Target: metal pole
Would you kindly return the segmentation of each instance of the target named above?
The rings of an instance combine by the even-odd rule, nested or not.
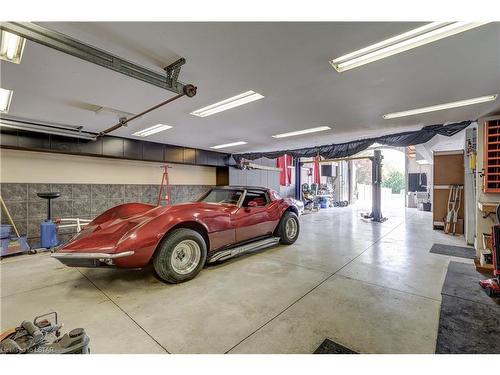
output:
[[[382,216],[381,206],[382,172],[382,162],[383,158],[381,150],[374,150],[374,155],[372,161],[372,205],[371,220],[377,222],[381,222],[387,220]]]
[[[328,163],[344,161],[359,160],[367,159],[372,160],[373,157],[371,156],[363,156],[361,157],[348,157],[344,158],[328,159],[320,160],[319,163]]]
[[[183,92],[185,85],[177,80],[181,67],[186,61],[182,58],[165,68],[167,75],[161,74],[103,50],[82,42],[66,35],[29,22],[0,22],[0,29],[7,31],[34,42],[106,68],[147,83],[178,94]]]
[[[295,199],[300,200],[301,200],[301,184],[302,186],[301,177],[301,167],[300,158],[296,157],[294,161],[295,169]]]
[[[124,126],[129,122],[146,114],[165,105],[174,101],[184,96],[193,97],[196,93],[197,88],[192,85],[185,85],[184,88],[184,92],[180,94],[174,96],[140,113],[135,115],[128,119],[123,119],[119,122],[113,126],[102,131],[96,136],[96,139],[105,135]]]

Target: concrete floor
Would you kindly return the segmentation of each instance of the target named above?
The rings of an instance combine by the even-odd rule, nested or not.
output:
[[[49,311],[58,311],[66,328],[84,327],[90,336],[92,353],[312,353],[324,339],[328,338],[361,353],[434,353],[437,333],[442,286],[450,259],[465,262],[473,261],[428,253],[433,243],[464,245],[463,237],[452,237],[432,229],[432,214],[411,209],[391,209],[383,213],[391,219],[381,224],[374,224],[360,219],[361,208],[353,207],[326,210],[301,217],[301,235],[293,246],[281,246],[206,268],[192,281],[178,285],[168,285],[157,280],[148,269],[139,271],[66,268],[46,254],[8,258],[1,261],[1,330],[18,325],[21,321]]]

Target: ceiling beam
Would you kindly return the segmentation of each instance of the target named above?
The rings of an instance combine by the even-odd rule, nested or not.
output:
[[[40,26],[29,22],[0,22],[0,29],[5,30],[34,42],[112,70],[172,92],[178,94],[184,93],[184,84],[176,80],[180,70],[180,66],[186,61],[182,58],[165,69],[168,73],[164,75],[131,62],[102,50],[81,42],[66,35]]]

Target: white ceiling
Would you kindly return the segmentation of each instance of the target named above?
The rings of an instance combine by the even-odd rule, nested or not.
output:
[[[162,122],[175,127],[146,139],[154,141],[203,148],[236,141],[247,141],[248,145],[220,150],[231,152],[269,150],[333,143],[444,122],[473,119],[500,109],[500,101],[392,120],[382,120],[382,114],[500,92],[500,23],[494,23],[385,59],[339,74],[328,64],[330,59],[421,25],[416,23],[157,23],[40,23],[43,25],[158,71],[181,56],[187,59],[179,80],[199,86],[195,98],[182,98],[131,123],[112,134],[133,138],[133,132]],[[172,93],[28,41],[21,65],[2,62],[0,66],[0,86],[15,90],[9,115],[37,120],[84,126],[85,131],[99,131],[114,124],[118,118],[111,115],[95,114],[94,106],[105,106],[133,113],[137,113],[170,97]],[[264,95],[264,99],[204,118],[188,115],[192,111],[248,90],[253,90]],[[331,125],[332,131],[306,136],[277,140],[270,135],[322,125]]]

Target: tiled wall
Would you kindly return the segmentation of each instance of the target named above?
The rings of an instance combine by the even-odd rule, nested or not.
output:
[[[37,192],[61,192],[61,197],[53,200],[53,217],[77,217],[85,219],[92,219],[107,209],[126,202],[140,202],[156,204],[159,191],[159,185],[129,185],[107,184],[37,184],[15,183],[3,183],[1,187],[1,194],[11,214],[16,225],[21,233],[27,233],[30,244],[36,244],[39,240],[40,223],[47,215],[47,201],[38,197]],[[208,190],[211,186],[197,185],[171,185],[172,203],[178,203],[193,200]],[[60,238],[63,240],[71,236],[72,229],[60,229]],[[8,223],[6,215],[2,212],[1,219],[2,223]]]

